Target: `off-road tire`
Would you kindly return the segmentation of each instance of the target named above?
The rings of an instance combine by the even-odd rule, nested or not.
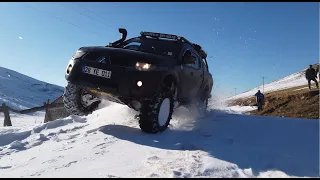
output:
[[[162,132],[167,129],[168,126],[172,117],[173,110],[174,104],[173,93],[169,88],[163,87],[161,92],[156,96],[150,100],[145,100],[142,104],[139,116],[139,124],[142,131],[148,133],[157,133]],[[169,102],[169,111],[167,119],[164,125],[161,126],[159,123],[159,114],[161,105],[163,101],[168,98]]]
[[[92,113],[97,108],[100,103],[100,101],[95,102],[93,103],[88,107],[84,107],[81,102],[81,92],[83,91],[83,87],[79,86],[80,85],[75,85],[71,83],[67,83],[69,84],[65,87],[65,90],[63,96],[63,100],[64,106],[67,112],[73,115],[82,116],[86,116]]]

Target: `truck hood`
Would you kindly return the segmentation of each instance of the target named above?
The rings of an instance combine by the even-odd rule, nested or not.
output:
[[[177,64],[177,60],[174,58],[169,56],[165,56],[149,53],[139,51],[124,49],[108,47],[98,46],[91,46],[89,47],[82,47],[78,50],[80,50],[84,52],[89,52],[89,54],[94,54],[108,56],[113,60],[111,61],[129,61],[133,63],[134,64],[137,62],[143,62],[158,65],[172,66],[176,64]]]

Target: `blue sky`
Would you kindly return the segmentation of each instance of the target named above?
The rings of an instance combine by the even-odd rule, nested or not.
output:
[[[145,3],[128,2],[73,3],[56,2],[40,3],[1,3],[0,5],[0,57],[0,66],[11,69],[43,81],[63,86],[67,84],[64,75],[67,64],[74,52],[81,46],[105,45],[120,38],[117,28],[122,27],[128,29],[128,38],[139,35],[140,31],[147,31],[160,32],[181,35],[192,41],[201,45],[208,53],[208,62],[215,81],[213,92],[223,96],[229,96],[234,94],[236,88],[238,93],[254,88],[262,84],[262,76],[266,76],[265,83],[273,81],[303,69],[312,64],[319,61],[319,3],[218,3],[214,2],[202,3]]]

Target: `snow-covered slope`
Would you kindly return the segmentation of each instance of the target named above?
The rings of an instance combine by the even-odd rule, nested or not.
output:
[[[11,70],[1,67],[0,68],[0,104],[5,103],[9,106],[18,110],[39,106],[43,105],[43,102],[47,101],[49,98],[51,102],[58,97],[62,95],[64,88],[59,86],[43,82]]]
[[[220,110],[215,109],[216,104],[212,103],[209,114],[204,119],[196,119],[190,111],[181,107],[175,112],[169,129],[163,133],[154,135],[141,132],[137,120],[133,118],[135,112],[123,105],[111,103],[106,107],[101,109],[86,117],[77,118],[71,117],[35,126],[21,128],[17,127],[0,127],[0,177],[116,177],[298,177],[314,177],[319,175],[319,121],[312,120],[250,116],[240,114],[242,110],[236,107],[225,109],[218,105]],[[34,117],[30,116],[19,120],[32,121]]]
[[[265,93],[279,90],[290,88],[307,84],[307,80],[305,78],[305,70],[307,69],[304,69],[299,72],[295,73],[280,79],[264,85],[264,91]],[[262,85],[260,86],[255,88],[240,94],[236,95],[226,99],[226,100],[230,100],[234,99],[243,98],[251,96],[255,96],[253,95],[259,90],[263,91],[261,90],[263,89]]]

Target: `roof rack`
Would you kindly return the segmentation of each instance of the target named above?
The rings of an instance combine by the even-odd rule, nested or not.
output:
[[[207,55],[208,54],[203,51],[201,46],[194,43],[192,43],[185,38],[180,36],[169,34],[159,33],[151,32],[147,32],[143,31],[139,33],[141,34],[140,35],[144,37],[147,36],[154,38],[161,38],[175,40],[182,42],[186,42],[187,43],[196,49],[200,55],[203,59],[206,59]],[[199,46],[198,47],[198,48],[195,47]]]
[[[147,36],[155,38],[160,38],[171,39],[178,40],[178,36],[169,34],[160,33],[150,32],[146,32],[142,31],[141,33],[140,31],[141,36]]]

